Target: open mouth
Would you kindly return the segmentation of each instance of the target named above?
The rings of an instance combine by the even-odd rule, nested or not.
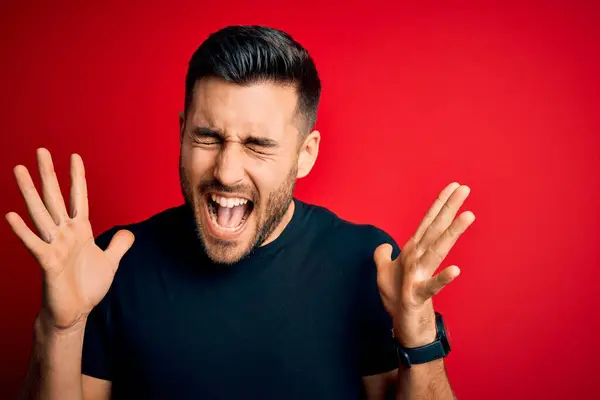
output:
[[[238,233],[243,229],[254,207],[253,203],[249,199],[238,197],[226,197],[213,194],[208,194],[206,201],[208,214],[213,226],[216,235]]]

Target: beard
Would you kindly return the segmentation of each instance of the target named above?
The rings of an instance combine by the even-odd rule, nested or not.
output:
[[[293,195],[297,177],[297,163],[295,162],[280,186],[269,194],[265,202],[264,209],[262,206],[263,202],[256,189],[246,185],[226,186],[215,179],[202,180],[194,189],[189,181],[180,156],[180,183],[183,197],[186,203],[193,211],[195,219],[196,232],[207,256],[216,264],[234,264],[246,257],[263,244],[281,223],[293,199]],[[215,191],[227,193],[242,193],[248,196],[252,201],[255,226],[245,228],[254,230],[249,241],[245,243],[239,243],[208,236],[202,226],[202,207],[206,206],[199,200],[211,191]]]

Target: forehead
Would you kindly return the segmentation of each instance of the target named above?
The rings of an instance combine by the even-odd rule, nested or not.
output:
[[[297,111],[297,95],[294,87],[281,85],[268,82],[260,82],[247,85],[240,85],[212,77],[199,80],[195,85],[193,98],[190,105],[189,117],[194,126],[207,126],[224,132],[228,135],[241,135],[252,132],[256,132],[273,137],[279,137],[290,131],[298,132],[295,122]]]

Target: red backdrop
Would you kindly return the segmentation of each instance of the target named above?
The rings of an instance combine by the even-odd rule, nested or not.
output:
[[[68,161],[70,152],[80,152],[86,163],[93,224],[96,234],[115,224],[136,221],[180,202],[178,175],[178,113],[182,107],[186,64],[191,54],[208,33],[229,24],[265,23],[289,31],[313,53],[320,71],[324,89],[318,125],[323,137],[321,153],[312,174],[298,184],[298,198],[327,206],[349,220],[373,223],[389,231],[401,244],[412,232],[440,189],[453,179],[472,186],[467,206],[478,218],[447,259],[464,270],[460,278],[436,297],[437,308],[445,314],[455,348],[446,361],[453,386],[461,399],[590,398],[597,385],[599,306],[595,285],[599,263],[600,145],[599,10],[598,3],[562,1],[540,6],[492,5],[387,5],[372,1],[319,4],[315,1],[199,3],[106,3],[101,7],[74,3],[58,6],[36,1],[3,5],[0,21],[2,95],[0,99],[0,157],[1,211],[26,213],[11,171],[19,162],[35,169],[35,149],[41,145],[51,149],[66,195],[68,188]],[[1,329],[0,398],[8,397],[19,384],[29,354],[32,322],[40,302],[40,275],[36,264],[5,223],[0,225],[0,297]]]

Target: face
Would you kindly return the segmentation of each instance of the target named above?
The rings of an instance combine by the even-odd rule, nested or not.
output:
[[[300,133],[299,116],[296,109],[297,95],[295,88],[271,83],[258,83],[246,86],[241,86],[215,78],[203,78],[195,84],[194,95],[187,114],[181,122],[180,180],[185,200],[194,210],[198,234],[209,257],[217,263],[232,264],[249,254],[255,247],[269,243],[281,233],[291,218],[293,211],[292,197],[296,179],[307,175],[316,160],[320,136],[315,130],[306,137]]]

